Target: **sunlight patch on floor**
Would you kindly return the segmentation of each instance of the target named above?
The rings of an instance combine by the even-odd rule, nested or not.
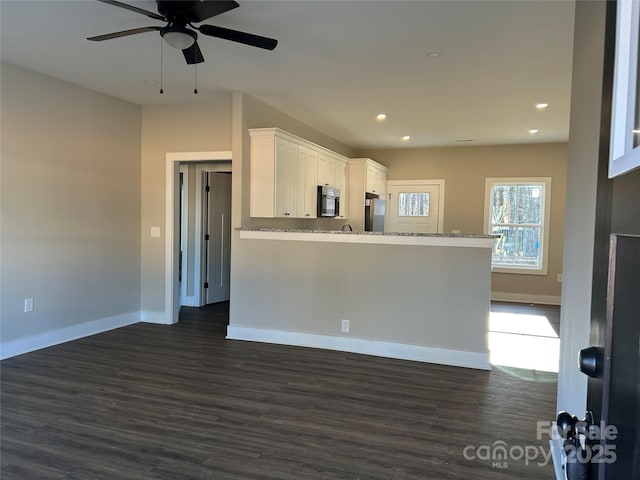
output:
[[[560,339],[546,317],[542,315],[517,314],[502,312],[491,312],[489,338],[490,360],[493,365],[505,366],[558,373],[559,368],[559,355]]]

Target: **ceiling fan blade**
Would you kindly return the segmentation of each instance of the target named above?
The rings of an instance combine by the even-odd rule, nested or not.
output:
[[[159,31],[162,27],[143,27],[139,28],[122,31],[107,34],[90,37],[87,38],[87,40],[96,41],[101,41],[142,33],[150,31]]]
[[[139,13],[151,18],[158,20],[165,21],[165,18],[161,16],[156,13],[152,12],[133,6],[114,0],[99,0],[97,1],[115,6]]]
[[[182,50],[184,56],[187,64],[195,64],[204,62],[204,58],[200,49],[197,42],[194,42],[192,46],[186,49]]]
[[[210,25],[202,25],[197,28],[203,34],[210,36],[224,39],[265,49],[272,50],[277,46],[278,41],[274,39],[269,38],[247,33],[221,27]]]
[[[204,0],[197,3],[183,14],[190,22],[197,23],[239,7],[239,4],[233,0]]]

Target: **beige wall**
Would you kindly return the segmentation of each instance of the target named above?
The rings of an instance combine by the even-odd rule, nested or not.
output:
[[[236,313],[230,324],[230,333],[236,328],[256,329],[261,339],[286,338],[293,344],[306,344],[305,334],[324,336],[312,344],[324,348],[336,348],[332,337],[342,337],[344,347],[347,351],[354,341],[376,341],[402,345],[429,347],[446,350],[451,359],[457,359],[460,353],[488,354],[487,338],[490,280],[490,248],[401,245],[388,245],[253,239],[241,239],[248,246],[236,262],[235,280],[244,287],[232,298],[231,308]],[[349,334],[341,333],[341,322],[344,318],[350,321]]]
[[[550,236],[548,275],[492,274],[492,292],[555,297],[559,300],[562,285],[557,282],[557,275],[562,273],[562,257],[567,154],[567,144],[531,144],[517,145],[411,149],[395,150],[372,150],[358,151],[356,156],[372,158],[389,168],[388,180],[445,179],[444,231],[459,230],[463,233],[482,233],[484,225],[485,178],[490,177],[522,177],[531,176],[552,178]]]
[[[28,338],[87,323],[139,311],[140,293],[140,140],[141,110],[139,106],[7,64],[2,64],[1,75],[1,257],[2,268],[0,324],[3,342]],[[28,296],[34,299],[34,312],[23,313],[24,301]]]
[[[166,206],[166,153],[180,152],[231,151],[231,95],[224,94],[211,101],[201,103],[155,106],[146,106],[142,108],[142,150],[141,171],[142,181],[141,204],[141,308],[144,318],[153,318],[152,312],[163,312],[165,308],[165,246],[164,239],[168,229],[165,224]],[[159,226],[161,230],[161,238],[151,238],[150,233],[151,226]]]

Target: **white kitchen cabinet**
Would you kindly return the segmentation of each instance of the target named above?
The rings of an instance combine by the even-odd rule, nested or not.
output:
[[[296,144],[287,140],[280,138],[276,138],[276,152],[275,163],[276,167],[275,178],[275,206],[274,217],[291,217],[296,216],[297,210],[298,164],[298,148]]]
[[[345,177],[347,173],[347,159],[336,153],[276,128],[249,129],[250,141],[250,216],[266,218],[305,218],[309,219],[317,217],[317,185],[329,184],[341,189],[341,205],[347,203],[348,185]],[[346,218],[346,210],[342,205],[340,218]]]
[[[318,185],[327,185],[336,186],[336,158],[329,153],[323,152],[318,153],[317,176]]]
[[[267,218],[296,216],[297,188],[297,156],[298,146],[292,139],[284,135],[276,135],[275,129],[256,129],[249,131],[251,152],[250,173],[250,216]]]
[[[297,184],[298,190],[297,195],[296,216],[302,218],[317,218],[317,211],[318,159],[319,155],[315,150],[298,144],[297,159]]]
[[[384,197],[386,193],[386,169],[382,169],[379,164],[369,163],[366,166],[366,192],[374,193],[382,197]]]

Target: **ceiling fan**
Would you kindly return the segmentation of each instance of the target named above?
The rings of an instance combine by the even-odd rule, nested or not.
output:
[[[195,64],[204,62],[204,58],[198,45],[196,30],[202,34],[273,51],[277,44],[277,40],[226,28],[210,25],[193,25],[238,7],[238,3],[233,0],[157,0],[158,13],[146,10],[114,0],[97,0],[101,2],[142,14],[153,19],[168,23],[164,27],[158,26],[150,26],[121,31],[87,38],[92,41],[102,41],[152,31],[159,31],[161,36],[169,45],[182,51],[187,64]]]

